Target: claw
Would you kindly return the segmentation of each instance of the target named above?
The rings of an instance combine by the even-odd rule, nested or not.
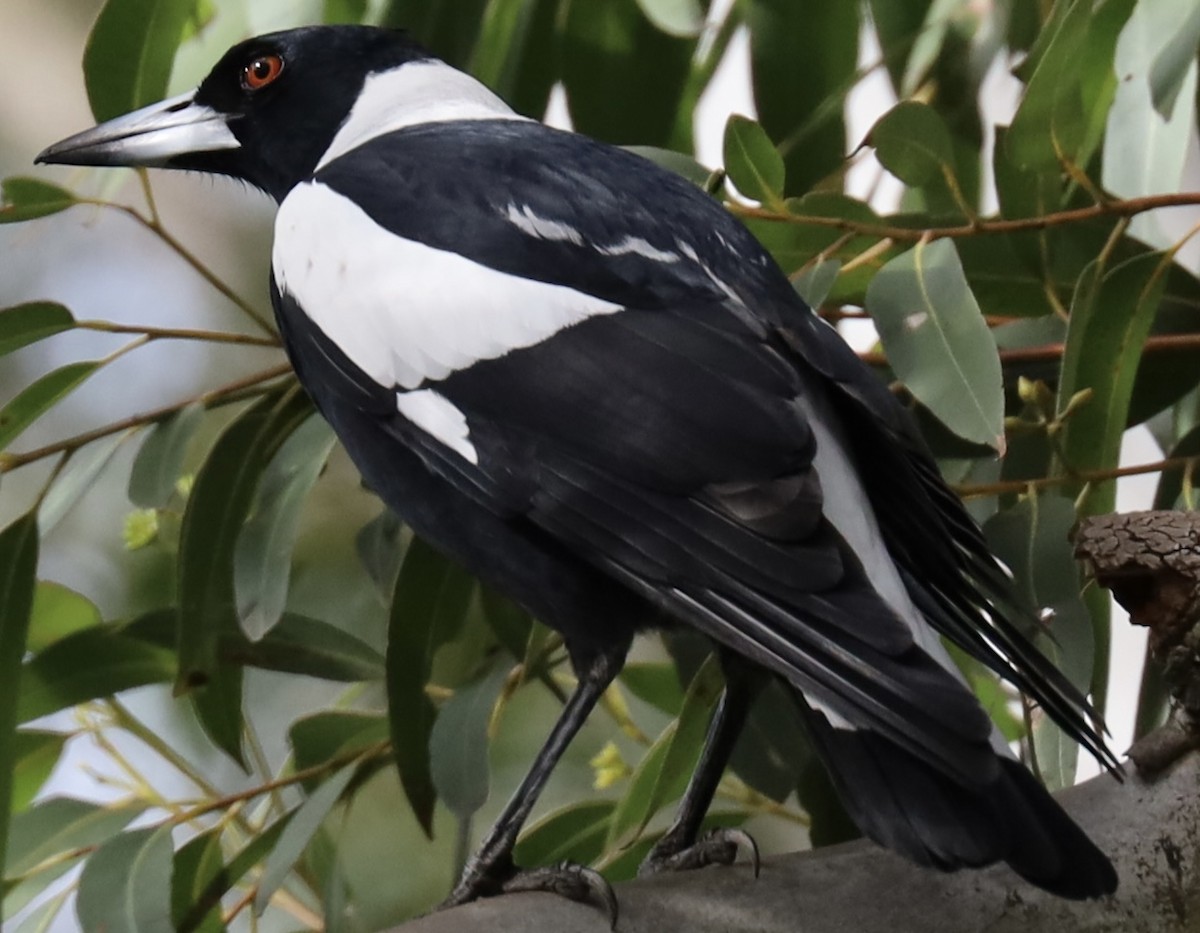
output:
[[[690,845],[680,848],[672,847],[666,836],[650,854],[639,869],[639,875],[647,875],[667,871],[690,870],[716,864],[731,865],[735,862],[740,848],[745,848],[749,854],[755,879],[760,875],[760,857],[757,845],[752,836],[743,830],[735,828],[717,828],[706,833]]]
[[[502,888],[505,893],[528,891],[542,891],[556,894],[577,902],[602,904],[610,920],[610,930],[615,931],[618,919],[619,907],[615,893],[607,880],[596,871],[588,867],[569,862],[562,862],[554,866],[521,871],[503,884]]]

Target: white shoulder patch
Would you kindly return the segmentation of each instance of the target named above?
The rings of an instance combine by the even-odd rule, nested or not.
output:
[[[278,288],[287,291],[320,329],[363,371],[382,386],[413,389],[479,362],[534,345],[592,316],[620,311],[621,306],[563,286],[530,280],[485,267],[463,256],[394,235],[375,223],[356,203],[317,181],[298,185],[283,201],[276,216],[272,264]]]
[[[478,464],[478,453],[470,440],[468,422],[463,412],[441,394],[433,390],[426,389],[414,391],[397,393],[397,408],[400,413],[429,434],[473,464]]]
[[[506,103],[476,79],[439,61],[427,60],[406,63],[397,68],[369,75],[354,106],[317,165],[318,170],[339,156],[378,136],[413,125],[460,120],[499,119],[528,120],[512,111]]]

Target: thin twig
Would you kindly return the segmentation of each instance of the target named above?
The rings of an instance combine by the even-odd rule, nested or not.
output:
[[[280,341],[275,337],[264,337],[220,331],[174,328],[164,328],[145,325],[129,325],[103,320],[80,320],[75,323],[76,328],[106,333],[143,335],[153,339],[176,339],[249,345],[263,347],[280,347]]]
[[[1060,475],[1028,479],[1000,481],[983,484],[959,484],[951,486],[959,495],[965,498],[1016,493],[1047,488],[1072,482],[1094,483],[1128,476],[1141,475],[1184,469],[1200,461],[1200,456],[1178,456],[1147,463],[1101,470],[1079,470]]]

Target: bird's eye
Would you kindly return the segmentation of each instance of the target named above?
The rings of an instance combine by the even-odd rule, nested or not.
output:
[[[244,90],[251,91],[257,91],[275,81],[283,70],[284,63],[282,58],[276,54],[262,54],[253,58],[244,66],[241,76],[241,83]]]

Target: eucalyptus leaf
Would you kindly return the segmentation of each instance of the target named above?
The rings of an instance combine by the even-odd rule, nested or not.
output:
[[[14,439],[90,376],[101,364],[97,361],[86,361],[66,365],[42,376],[19,393],[0,410],[0,450],[6,449]]]
[[[90,600],[73,590],[61,584],[47,581],[38,581],[34,595],[32,612],[26,645],[28,651],[38,653],[53,643],[69,635],[100,624],[101,620],[100,611]]]
[[[106,0],[88,38],[83,58],[85,84],[93,114],[99,123],[164,98],[176,52],[197,0]]]
[[[727,120],[724,138],[724,161],[729,177],[741,193],[754,200],[769,204],[780,204],[785,178],[785,169],[783,160],[763,128],[754,120],[735,114]]]
[[[1003,452],[1005,444],[1003,423],[1004,407],[1000,365],[996,347],[969,286],[953,242],[945,239],[920,243],[889,262],[872,280],[866,295],[866,306],[877,326],[890,365],[912,393],[945,426],[964,439],[987,444]]]
[[[75,196],[65,189],[40,179],[20,177],[12,177],[0,181],[0,224],[25,221],[55,214],[77,203]]]
[[[65,306],[52,302],[29,302],[0,310],[0,357],[25,346],[75,327],[75,318]]]
[[[881,163],[894,175],[909,185],[924,186],[935,180],[954,175],[954,152],[950,132],[941,116],[930,106],[914,101],[902,101],[886,113],[874,124],[867,137]]]
[[[261,639],[281,619],[287,599],[292,553],[299,530],[302,506],[323,469],[337,439],[325,419],[315,414],[283,442],[263,473],[258,490],[258,500],[250,517],[238,536],[234,554],[234,586],[242,630],[253,640]]]
[[[565,861],[585,865],[593,863],[603,854],[610,820],[617,803],[609,800],[596,800],[573,804],[552,813],[526,828],[514,851],[514,859],[520,865],[550,865]]]
[[[118,434],[110,437],[100,439],[76,451],[65,467],[56,478],[43,498],[38,510],[39,531],[44,538],[75,506],[94,486],[97,479],[111,461],[126,439],[125,435]]]
[[[356,771],[356,765],[348,765],[334,774],[318,787],[293,814],[267,858],[254,900],[254,911],[260,915],[301,856],[342,794],[348,786]]]
[[[459,688],[442,706],[430,734],[430,774],[439,797],[461,821],[468,819],[487,801],[490,783],[488,760],[488,726],[498,697],[508,675],[507,665],[496,665],[492,671],[475,682]]]
[[[80,878],[75,910],[84,933],[174,933],[171,912],[171,873],[173,852],[170,825],[160,827],[130,830],[119,834],[106,841],[87,860]]]
[[[437,649],[454,639],[463,627],[475,584],[467,573],[419,539],[412,540],[397,579],[390,617],[386,660],[389,719],[391,734],[402,785],[418,821],[427,834],[431,833],[436,791],[430,772],[429,747],[436,711],[425,691]]]
[[[645,16],[660,30],[670,35],[691,38],[699,36],[705,24],[705,10],[699,0],[638,0],[638,4]]]
[[[65,733],[38,731],[17,731],[14,735],[13,750],[15,758],[11,807],[13,814],[26,809],[49,777],[60,757],[69,736]]]
[[[133,504],[142,508],[162,508],[167,504],[183,471],[188,445],[203,420],[204,407],[197,402],[186,406],[152,427],[146,436],[132,466],[128,487],[128,497]]]
[[[365,711],[339,710],[324,710],[296,720],[289,729],[288,738],[295,757],[295,770],[306,770],[388,740],[389,736],[387,719],[383,714]]]
[[[1150,69],[1149,79],[1154,106],[1164,120],[1172,120],[1176,100],[1189,73],[1194,71],[1198,44],[1200,40],[1200,3],[1190,0],[1185,3],[1187,10],[1180,22],[1178,0],[1158,0],[1155,6],[1174,15],[1168,40],[1154,60]]]
[[[191,912],[195,912],[198,918],[190,928],[205,933],[223,933],[225,927],[217,904],[204,911],[199,911],[194,908],[209,887],[218,882],[225,870],[221,840],[223,829],[218,827],[195,836],[175,852],[171,875],[170,899],[173,928],[179,931]]]

